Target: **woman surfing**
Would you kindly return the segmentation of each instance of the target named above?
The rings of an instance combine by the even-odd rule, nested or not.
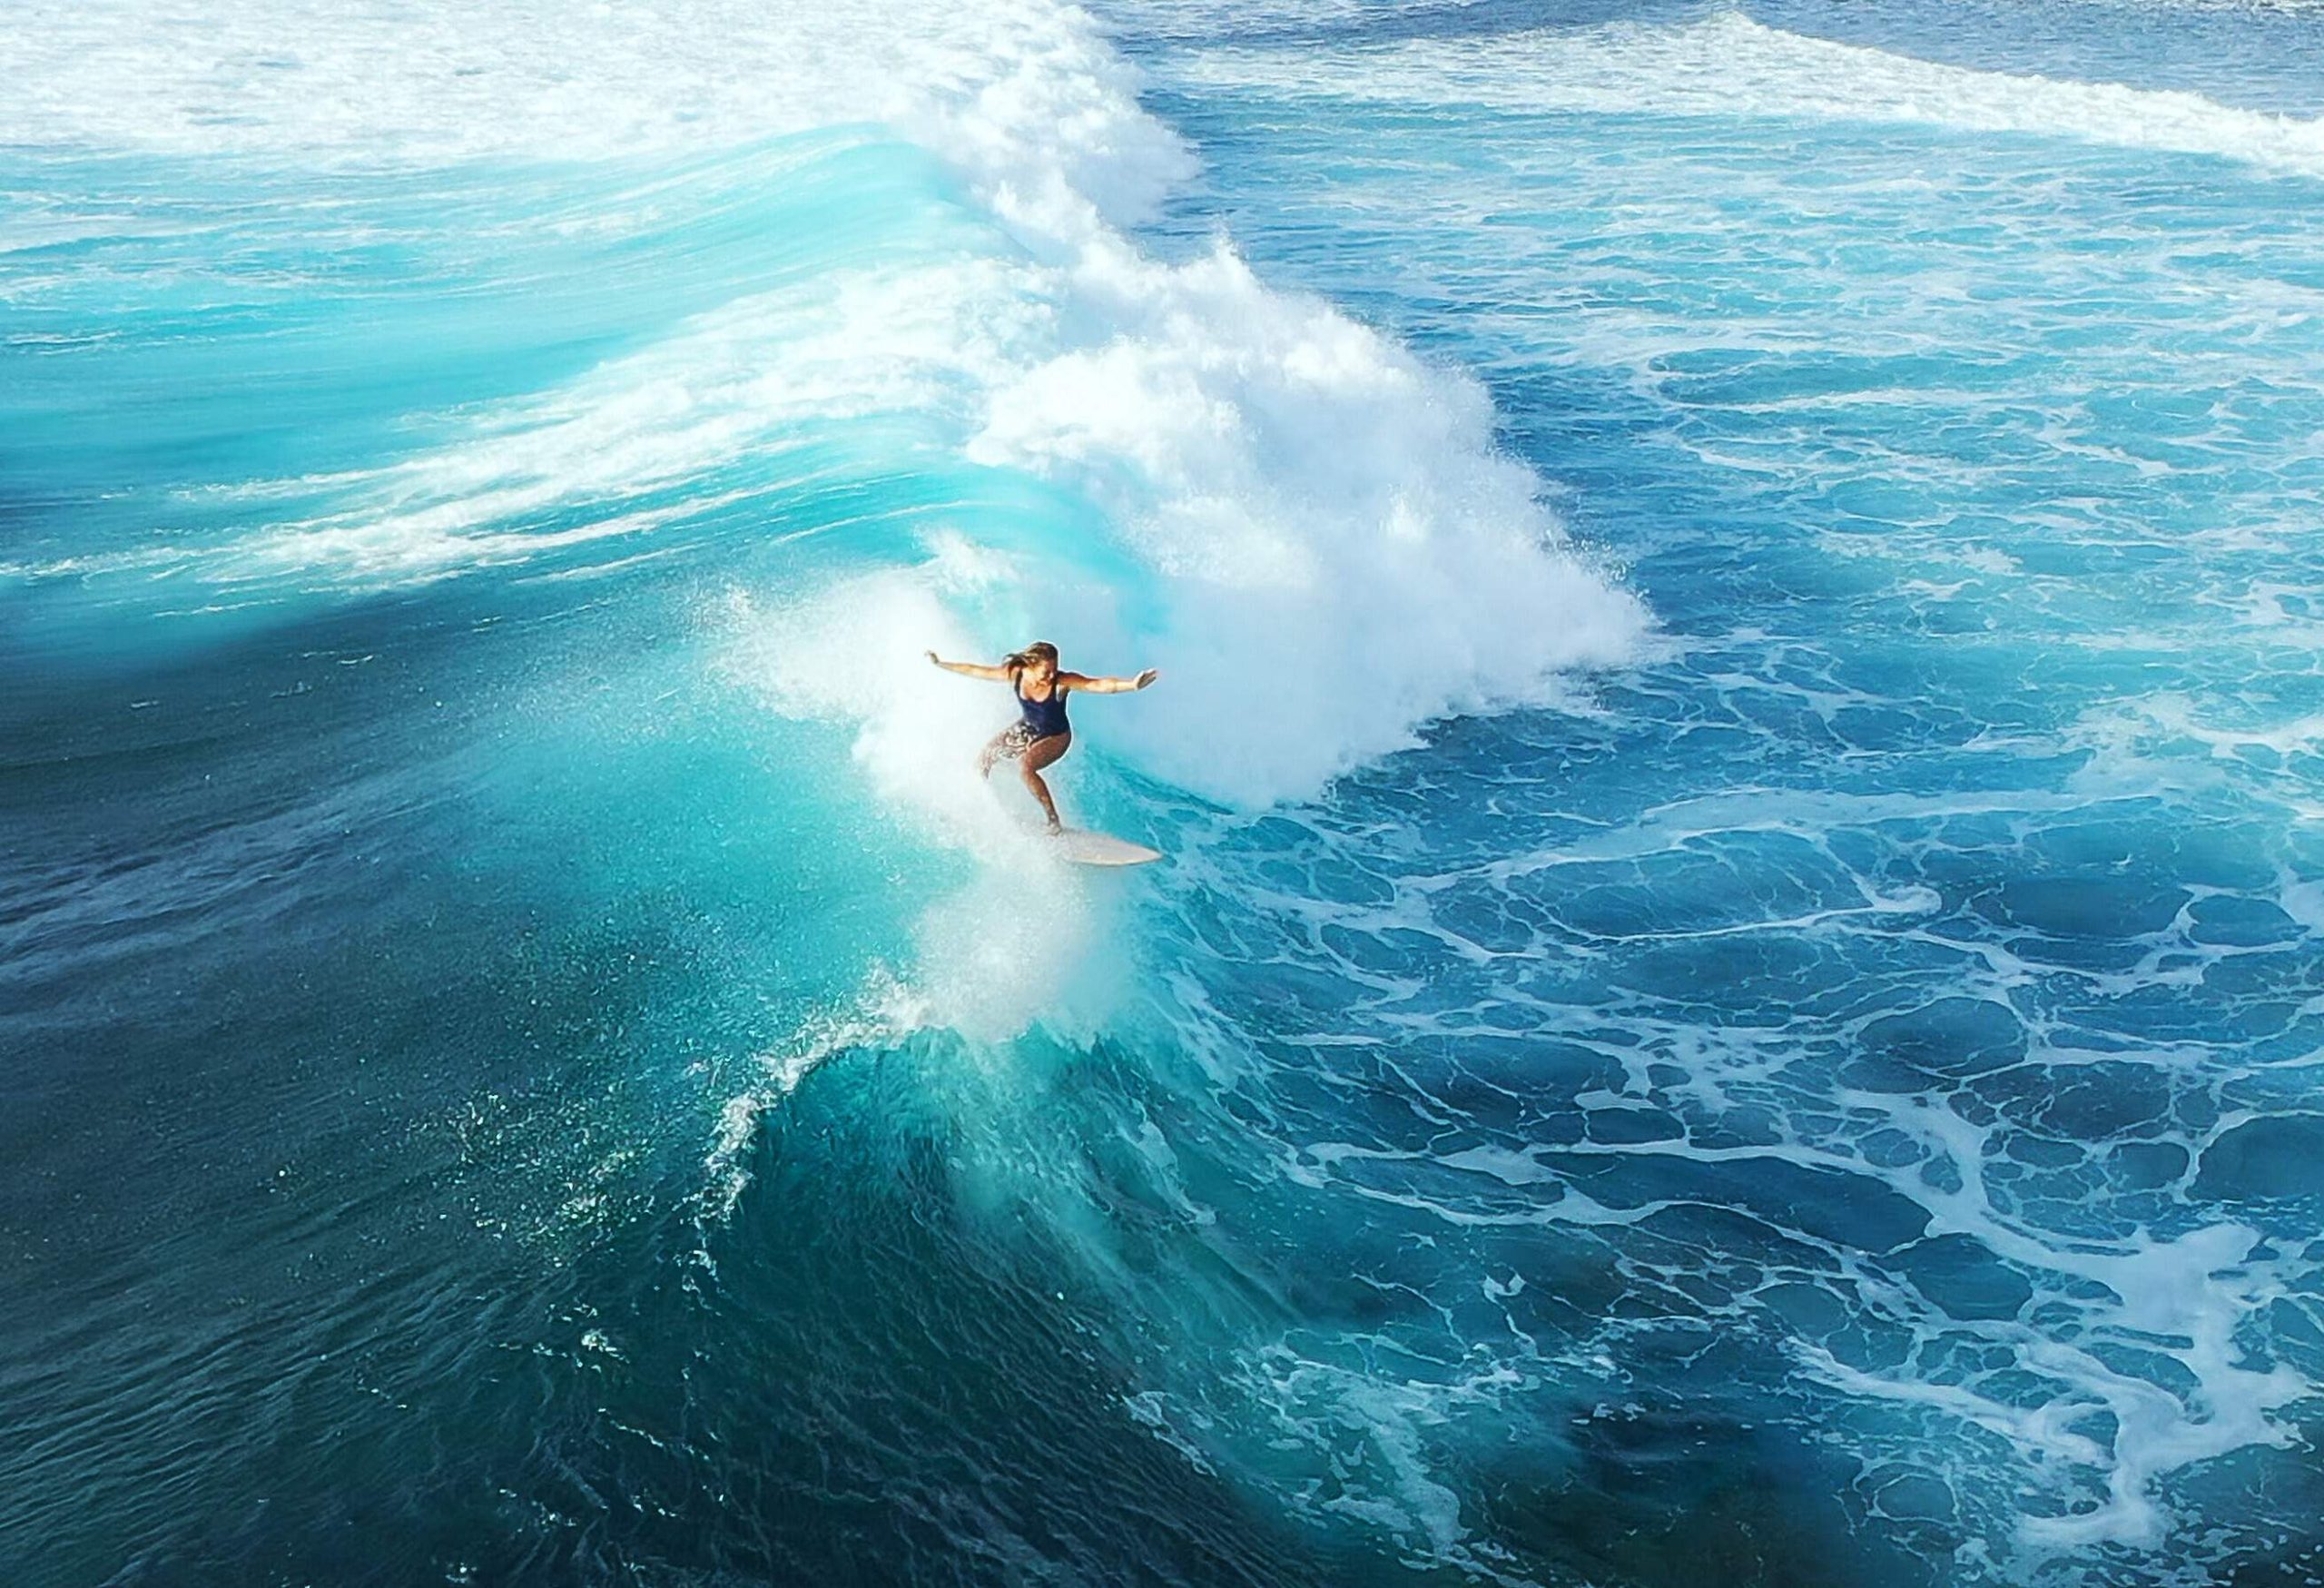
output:
[[[932,664],[953,674],[1009,684],[1020,707],[1020,717],[991,739],[979,756],[979,772],[989,778],[995,763],[1003,759],[1017,759],[1023,783],[1043,808],[1051,835],[1063,832],[1055,804],[1040,772],[1061,758],[1070,746],[1072,737],[1065,699],[1069,693],[1116,694],[1142,690],[1155,682],[1158,672],[1150,667],[1131,677],[1097,677],[1059,670],[1058,648],[1046,641],[1037,641],[994,666],[941,660],[932,650],[925,653]]]

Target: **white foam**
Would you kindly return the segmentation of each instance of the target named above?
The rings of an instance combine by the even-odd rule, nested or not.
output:
[[[1468,104],[1521,112],[1918,123],[1983,133],[2013,133],[2221,157],[2304,177],[2324,176],[2324,122],[2239,109],[2192,93],[1978,71],[1798,35],[1764,25],[1735,11],[1674,26],[1622,23],[1599,28],[1418,41],[1386,49],[1343,52],[1328,64],[1305,60],[1295,79],[1286,75],[1281,55],[1242,50],[1217,50],[1189,64],[1186,74],[1204,83],[1280,93],[1313,91],[1366,101],[1436,105]]]
[[[1225,799],[1254,804],[1310,793],[1349,766],[1412,743],[1417,724],[1455,713],[1552,696],[1558,670],[1621,658],[1644,631],[1642,608],[1561,549],[1559,526],[1535,500],[1538,479],[1494,449],[1489,400],[1472,380],[1432,368],[1320,301],[1268,291],[1228,249],[1179,266],[1156,264],[1102,234],[1089,237],[1064,276],[1068,323],[1101,326],[996,390],[974,455],[1051,475],[1106,506],[1150,576],[1161,612],[1141,651],[1086,657],[1089,671],[1125,671],[1151,661],[1167,668],[1165,686],[1133,706],[1095,702],[1088,712],[1165,778]]]

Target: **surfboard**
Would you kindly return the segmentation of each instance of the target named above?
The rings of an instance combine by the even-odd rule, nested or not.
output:
[[[1049,841],[1062,858],[1078,863],[1100,866],[1128,866],[1150,863],[1163,858],[1157,851],[1104,833],[1068,828]]]

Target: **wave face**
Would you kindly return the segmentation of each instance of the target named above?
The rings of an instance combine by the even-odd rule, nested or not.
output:
[[[9,1109],[0,1111],[0,1558],[19,1583],[852,1582],[2179,1583],[2324,1573],[2314,1446],[2324,1394],[2323,1143],[2315,514],[2324,498],[2324,24],[2278,9],[2086,3],[2032,8],[1801,8],[998,5],[665,7],[34,5],[1,44],[0,418],[0,875]],[[967,767],[1008,702],[921,656],[995,656],[1039,635],[1088,671],[1163,670],[1153,692],[1076,705],[1068,814],[1168,853],[1127,877],[1060,868]]]

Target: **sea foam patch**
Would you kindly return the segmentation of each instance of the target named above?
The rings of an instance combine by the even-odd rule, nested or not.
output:
[[[1598,29],[1492,35],[1457,41],[1430,40],[1340,53],[1337,71],[1303,74],[1306,90],[1355,100],[1431,105],[1479,104],[1503,111],[1723,118],[1735,117],[1925,124],[1975,134],[2023,134],[2119,147],[2216,156],[2304,177],[2324,177],[2324,121],[2240,109],[2190,92],[1974,70],[1788,32],[1757,22],[1740,11],[1726,11],[1678,26],[1622,23]],[[1282,90],[1289,85],[1278,56],[1246,49],[1222,48],[1195,58],[1182,70],[1196,82]]]

